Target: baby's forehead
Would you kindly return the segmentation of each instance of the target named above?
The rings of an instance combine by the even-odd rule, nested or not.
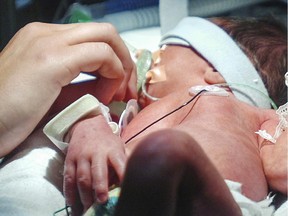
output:
[[[206,62],[211,68],[214,68],[212,64],[197,51],[197,50],[190,46],[181,45],[173,44],[168,44],[162,46],[157,50],[152,53],[152,58],[154,65],[159,63],[162,61],[160,60],[165,61],[166,64],[168,62],[173,64],[173,63],[176,58],[179,58],[191,62],[189,63],[193,63],[199,59]]]

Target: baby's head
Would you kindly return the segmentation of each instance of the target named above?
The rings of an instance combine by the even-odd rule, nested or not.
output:
[[[270,108],[270,103],[268,95],[279,105],[285,102],[287,95],[284,78],[287,65],[287,58],[286,54],[287,48],[286,33],[285,29],[281,25],[254,19],[232,18],[214,18],[209,21],[201,18],[194,17],[185,18],[171,31],[164,35],[161,44],[167,44],[182,45],[191,47],[195,50],[221,74],[229,85],[231,83],[231,88],[234,94],[238,99],[259,107]],[[225,30],[218,29],[217,24]],[[212,24],[210,21],[214,22],[216,25]]]
[[[276,104],[277,106],[282,105],[287,102],[287,88],[285,84],[284,76],[287,71],[287,28],[283,25],[272,18],[247,18],[225,17],[220,18],[213,18],[209,20],[219,26],[229,34],[241,49],[248,57],[261,77],[264,84],[268,91],[269,95]]]

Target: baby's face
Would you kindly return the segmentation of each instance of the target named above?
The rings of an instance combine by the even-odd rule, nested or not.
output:
[[[159,58],[155,61],[147,75],[149,77],[152,78],[149,83],[149,78],[147,80],[146,89],[148,94],[154,97],[161,98],[175,91],[183,89],[187,89],[187,94],[189,88],[194,85],[200,85],[205,83],[203,78],[204,72],[208,65],[208,63],[194,51],[189,47],[169,45],[164,49],[161,50],[158,56]],[[139,103],[147,105],[152,101],[141,95]],[[159,74],[153,79],[153,73]]]

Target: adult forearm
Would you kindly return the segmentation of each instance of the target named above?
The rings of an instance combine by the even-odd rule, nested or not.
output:
[[[0,109],[0,157],[4,156],[10,152],[14,149],[28,137],[38,124],[50,107],[53,102],[53,97],[51,97],[51,101],[46,98],[39,95],[38,97],[43,99],[43,101],[37,98],[23,95],[18,97],[14,97],[15,95],[6,96],[6,97],[0,95],[0,99],[3,105]],[[24,98],[21,100],[20,98]]]

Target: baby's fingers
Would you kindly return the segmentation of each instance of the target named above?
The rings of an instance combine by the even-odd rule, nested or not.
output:
[[[86,160],[81,160],[77,165],[77,185],[81,201],[83,205],[85,211],[92,205],[94,200],[93,195],[92,185],[90,167],[90,162]]]
[[[93,186],[92,186],[95,191],[95,193],[96,201],[99,203],[103,203],[107,201],[108,197],[108,174],[107,161],[105,160],[100,160],[102,159],[98,157],[94,157],[92,160],[91,170],[93,182]]]
[[[75,203],[77,195],[77,191],[76,174],[76,170],[73,162],[65,160],[64,176],[63,189],[67,205],[71,206]]]
[[[114,153],[110,155],[109,160],[109,162],[115,171],[117,175],[119,180],[122,181],[124,175],[125,167],[127,159],[127,157],[124,152],[125,151],[115,151]]]

